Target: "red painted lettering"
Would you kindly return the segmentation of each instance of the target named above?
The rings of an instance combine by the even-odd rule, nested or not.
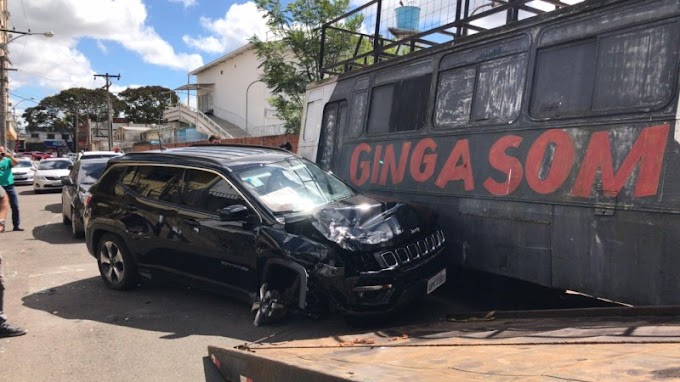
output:
[[[505,174],[506,178],[505,182],[498,182],[490,177],[485,180],[483,185],[489,193],[498,196],[508,195],[515,191],[520,184],[523,176],[523,170],[521,162],[518,159],[507,154],[506,150],[511,147],[518,148],[522,140],[521,136],[509,135],[500,138],[491,148],[489,154],[489,163],[495,169]]]
[[[402,144],[401,152],[398,166],[397,167],[393,144],[389,144],[385,149],[384,161],[379,183],[381,185],[386,185],[388,175],[391,175],[392,180],[392,184],[396,185],[402,182],[404,177],[406,165],[411,146],[411,142],[407,141]]]
[[[540,194],[548,194],[553,192],[563,184],[569,175],[575,160],[575,148],[574,143],[570,135],[562,130],[557,129],[547,131],[539,136],[529,150],[526,161],[526,179],[531,189]],[[545,154],[549,144],[555,145],[552,157],[548,159],[550,167],[547,174],[543,174],[543,179],[541,179],[541,168],[544,166]]]
[[[592,134],[586,153],[575,183],[571,192],[572,196],[591,197],[592,188],[598,170],[599,168],[602,180],[602,190],[605,196],[617,196],[639,162],[639,167],[634,195],[636,197],[656,195],[660,177],[669,129],[669,125],[664,124],[643,129],[616,173],[613,168],[611,146],[608,131],[597,132]]]
[[[373,162],[373,166],[371,176],[371,183],[374,184],[377,182],[381,164],[382,164],[382,158],[381,160],[382,152],[382,145],[378,145],[377,144]]]
[[[357,186],[363,185],[368,179],[370,174],[369,172],[370,160],[359,160],[362,153],[370,154],[372,148],[366,143],[360,143],[354,150],[351,157],[350,170],[350,179],[353,184]],[[358,176],[357,172],[361,172]]]
[[[429,138],[425,138],[418,142],[414,148],[410,163],[410,169],[411,177],[417,182],[425,182],[434,174],[437,157],[436,151],[437,145],[433,139]]]
[[[466,191],[474,190],[474,183],[469,148],[469,141],[466,139],[462,139],[457,142],[439,175],[435,183],[440,188],[444,189],[450,181],[460,180],[464,180],[464,187]],[[458,164],[462,159],[462,162],[459,166]]]

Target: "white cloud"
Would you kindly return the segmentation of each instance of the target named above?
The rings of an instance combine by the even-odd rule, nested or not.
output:
[[[184,7],[185,8],[189,8],[189,7],[197,5],[197,0],[170,0],[171,3],[182,3]]]
[[[231,51],[247,43],[247,40],[254,35],[265,38],[267,29],[262,12],[257,9],[256,5],[252,2],[247,2],[243,4],[233,4],[227,11],[224,17],[219,19],[201,18],[201,25],[210,34],[206,36],[194,37],[186,35],[182,37],[186,44],[196,49],[204,52],[221,54]]]
[[[18,39],[9,45],[10,61],[21,70],[12,75],[13,86],[17,87],[27,83],[37,84],[57,90],[78,86],[94,87],[93,70],[90,61],[77,48],[78,41],[83,38],[96,39],[101,50],[105,42],[114,42],[135,53],[146,63],[167,67],[181,71],[188,71],[203,65],[203,61],[199,54],[178,53],[147,24],[147,12],[142,0],[35,0],[19,2],[15,1],[9,2],[10,19],[8,25],[22,31],[32,30],[37,32],[52,31],[56,34],[51,40],[41,36],[32,36]]]
[[[97,46],[103,54],[108,54],[108,48],[101,40],[97,40],[96,45],[97,43]]]

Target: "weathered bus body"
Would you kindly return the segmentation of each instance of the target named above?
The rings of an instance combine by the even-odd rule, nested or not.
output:
[[[678,83],[680,39],[680,0],[594,0],[575,5],[345,73],[309,85],[298,153],[328,168],[362,191],[425,204],[438,210],[449,241],[450,264],[512,277],[551,287],[571,290],[631,304],[680,304],[680,133],[678,129]]]

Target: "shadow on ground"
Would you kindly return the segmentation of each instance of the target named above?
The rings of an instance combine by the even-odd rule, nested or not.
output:
[[[55,204],[50,204],[45,206],[45,210],[49,212],[57,214],[61,214],[62,212],[62,204],[60,203],[53,203]]]
[[[46,242],[52,244],[61,244],[82,243],[84,240],[72,238],[70,226],[66,226],[61,223],[53,223],[44,225],[37,226],[32,229],[32,234],[34,239]]]
[[[275,342],[349,334],[358,331],[343,323],[339,317],[333,316],[314,321],[305,317],[291,316],[278,324],[262,327],[254,327],[249,305],[223,296],[185,287],[147,282],[130,291],[115,291],[107,288],[99,277],[92,277],[37,292],[21,299],[25,306],[53,314],[68,320],[88,320],[161,333],[160,339],[172,339],[195,335],[221,336],[251,342],[267,338],[267,342]],[[338,327],[344,328],[340,333]]]
[[[262,341],[272,343],[295,340],[349,335],[372,332],[378,335],[390,333],[388,328],[442,322],[450,315],[483,310],[581,308],[612,305],[604,302],[576,295],[566,295],[560,292],[532,286],[512,281],[491,281],[487,278],[467,278],[451,274],[456,277],[451,283],[409,306],[407,310],[396,313],[388,318],[366,322],[359,326],[349,326],[338,314],[330,313],[317,320],[298,315],[290,315],[281,322],[271,326],[257,327],[252,325],[253,317],[248,304],[202,290],[165,283],[146,281],[134,290],[122,292],[107,289],[99,277],[88,278],[48,289],[23,297],[24,306],[47,312],[69,320],[89,320],[163,333],[160,338],[171,339],[194,335],[222,336],[247,342]]]

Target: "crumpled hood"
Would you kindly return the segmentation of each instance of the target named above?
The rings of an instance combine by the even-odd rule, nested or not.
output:
[[[433,219],[431,213],[418,211],[413,207],[400,202],[382,202],[364,195],[356,195],[350,198],[329,204],[314,212],[309,218],[309,223],[321,234],[327,239],[336,243],[344,249],[352,251],[364,251],[374,247],[379,247],[398,244],[421,232],[430,231]]]

